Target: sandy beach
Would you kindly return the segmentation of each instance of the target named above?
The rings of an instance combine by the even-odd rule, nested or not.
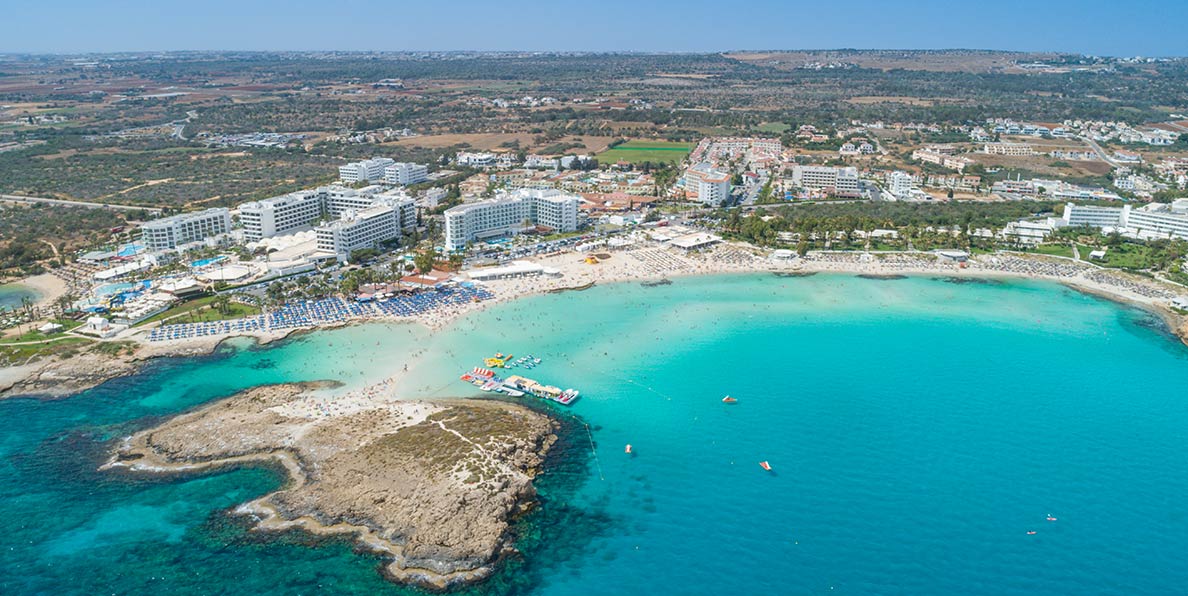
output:
[[[464,315],[508,301],[539,294],[585,288],[599,284],[654,281],[686,276],[762,272],[791,274],[838,273],[878,276],[895,275],[919,275],[965,277],[1004,277],[1053,281],[1081,291],[1149,310],[1163,318],[1171,331],[1188,344],[1188,318],[1172,311],[1167,304],[1175,296],[1188,295],[1187,288],[1079,261],[1018,253],[977,254],[963,264],[929,253],[812,252],[804,257],[780,260],[771,258],[768,252],[745,244],[723,243],[708,250],[687,254],[658,246],[646,246],[627,250],[599,253],[598,263],[587,263],[587,254],[571,252],[534,259],[539,264],[559,271],[559,276],[541,276],[480,282],[495,295],[491,299],[445,306],[411,317],[371,314],[328,325],[246,332],[262,345],[282,339],[292,333],[379,321],[417,323],[436,331],[445,328]],[[31,394],[60,396],[73,393],[113,377],[133,372],[142,361],[158,357],[193,356],[211,353],[221,342],[238,335],[220,335],[149,342],[146,327],[121,333],[116,339],[137,341],[138,347],[134,355],[121,357],[106,365],[91,354],[67,360],[13,367],[0,376],[0,396]],[[41,279],[42,286],[56,292],[63,284]]]
[[[964,277],[1001,277],[1053,281],[1102,297],[1147,309],[1163,317],[1173,331],[1188,343],[1188,319],[1170,310],[1168,303],[1175,296],[1188,294],[1188,289],[1121,271],[1101,268],[1084,262],[1019,253],[1001,253],[974,256],[963,264],[928,253],[813,252],[802,258],[778,260],[767,257],[765,252],[747,245],[722,244],[709,251],[687,255],[660,248],[648,248],[608,253],[609,257],[596,264],[588,264],[582,254],[569,253],[536,260],[541,264],[558,270],[563,274],[556,278],[533,278],[484,282],[496,294],[493,300],[461,306],[458,310],[463,312],[530,295],[600,284],[668,279],[685,276],[759,272],[798,274],[837,273],[878,276],[895,275],[922,275]],[[443,312],[421,321],[434,329],[447,324],[460,313]]]
[[[53,305],[56,300],[68,292],[68,287],[65,281],[49,273],[46,273],[26,278],[15,282],[33,289],[38,295],[35,305],[40,307]]]

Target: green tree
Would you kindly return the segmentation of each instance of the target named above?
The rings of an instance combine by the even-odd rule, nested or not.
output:
[[[416,268],[420,273],[425,274],[432,270],[436,260],[436,256],[432,249],[425,249],[418,253],[414,257],[414,264]]]

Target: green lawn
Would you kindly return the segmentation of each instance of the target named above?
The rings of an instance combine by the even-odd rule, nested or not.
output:
[[[233,302],[229,305],[229,312],[225,314],[219,312],[210,306],[215,296],[207,296],[180,304],[136,324],[138,326],[150,324],[178,315],[183,315],[168,322],[172,323],[206,322],[241,318],[261,313],[260,308]],[[188,313],[194,312],[192,319]]]
[[[678,163],[684,159],[694,147],[694,143],[657,141],[630,141],[596,155],[600,163],[606,165],[624,161],[632,163],[641,163],[647,161],[655,163],[664,162]]]
[[[0,343],[12,343],[36,341],[41,341],[66,336],[65,332],[80,326],[81,322],[65,319],[55,319],[51,322],[57,323],[63,326],[63,331],[46,334],[34,329],[25,332],[19,335],[4,337]],[[26,323],[25,327],[29,326]]]
[[[1136,244],[1127,243],[1120,246],[1107,248],[1105,259],[1090,261],[1107,267],[1129,269],[1147,269],[1154,265],[1152,257],[1152,250],[1147,246]],[[1088,261],[1088,253],[1083,253],[1082,257]]]
[[[770,133],[779,134],[786,131],[791,127],[787,124],[782,122],[769,122],[761,124],[757,128],[757,130],[764,133]]]

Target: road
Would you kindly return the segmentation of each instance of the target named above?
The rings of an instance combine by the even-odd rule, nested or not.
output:
[[[1085,136],[1077,137],[1085,142],[1105,161],[1114,167],[1122,167],[1122,164],[1116,161],[1109,156],[1100,145],[1090,138]]]
[[[62,206],[69,206],[96,209],[108,209],[124,211],[134,211],[143,210],[150,213],[157,214],[161,214],[161,209],[128,205],[108,204],[37,197],[32,197],[4,194],[0,194],[0,201],[5,202],[11,202],[27,204],[44,204]]]
[[[1168,125],[1184,133],[1188,133],[1188,127],[1183,126],[1175,122],[1167,122]]]

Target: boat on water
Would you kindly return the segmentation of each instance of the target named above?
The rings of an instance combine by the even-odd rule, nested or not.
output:
[[[768,471],[772,471],[772,467],[770,466],[769,462],[765,461],[761,461],[759,464],[764,470]]]
[[[632,448],[631,444],[627,444],[625,448],[625,453],[628,454],[632,454]]]
[[[735,403],[739,400],[728,395],[722,399],[722,402],[729,404]]]
[[[513,374],[506,379],[505,384],[516,389],[541,398],[550,400],[565,405],[569,405],[578,398],[579,392],[574,389],[567,389],[563,390],[556,386],[544,385],[535,380]]]
[[[487,392],[494,391],[514,397],[520,397],[527,394],[559,403],[563,405],[570,405],[579,397],[580,393],[577,389],[562,389],[554,386],[541,384],[535,380],[517,375],[512,375],[504,379],[495,375],[494,371],[484,368],[476,367],[471,371],[460,376],[461,380],[472,384]]]

